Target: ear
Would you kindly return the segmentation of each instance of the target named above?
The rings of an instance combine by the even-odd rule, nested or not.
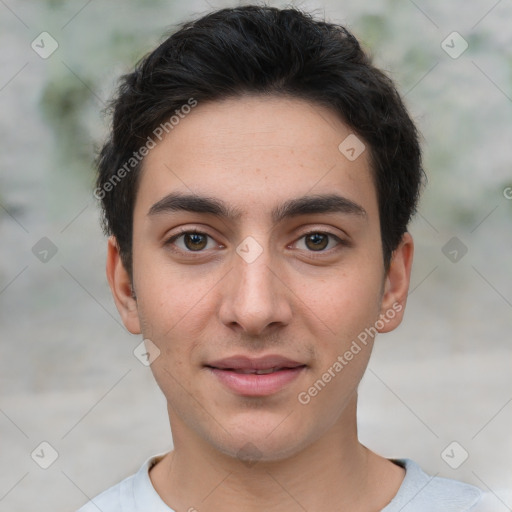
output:
[[[106,268],[107,277],[114,300],[123,322],[128,331],[134,334],[140,334],[141,332],[136,298],[134,296],[130,277],[121,259],[118,245],[115,237],[111,236],[108,241]]]
[[[386,276],[384,286],[384,291],[381,304],[380,322],[377,322],[379,332],[383,333],[392,331],[401,323],[404,313],[409,288],[414,248],[413,239],[407,231],[403,236],[399,245],[393,253],[389,267]]]

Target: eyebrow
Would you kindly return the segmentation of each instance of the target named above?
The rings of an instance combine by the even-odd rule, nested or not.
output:
[[[337,194],[318,194],[291,199],[276,207],[271,212],[271,216],[274,223],[287,219],[303,215],[327,213],[340,213],[364,217],[368,216],[366,210],[360,205],[349,199]],[[166,196],[151,206],[147,216],[153,216],[158,214],[182,211],[210,214],[229,220],[235,220],[242,216],[242,210],[229,206],[217,198],[192,194],[184,194],[175,192]]]

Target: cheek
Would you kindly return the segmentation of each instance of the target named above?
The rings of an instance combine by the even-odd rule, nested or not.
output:
[[[168,287],[158,292],[152,290],[139,298],[139,316],[141,323],[143,336],[152,340],[159,348],[163,354],[173,357],[169,361],[176,361],[177,356],[180,360],[188,353],[193,352],[198,343],[205,335],[206,326],[213,313],[207,301],[198,299],[195,294],[179,291],[172,287]]]
[[[310,293],[306,302],[307,307],[303,313],[304,317],[310,319],[311,325],[307,327],[313,333],[317,357],[306,387],[301,390],[302,394],[297,397],[300,405],[318,412],[311,416],[322,416],[326,425],[330,425],[334,423],[354,395],[370,358],[374,338],[369,333],[379,314],[381,284],[379,279],[350,272],[320,283],[314,294]]]
[[[138,276],[134,271],[134,279],[139,305],[139,314],[143,328],[143,334],[148,337],[164,338],[170,341],[183,336],[183,332],[192,335],[203,326],[201,319],[207,317],[208,306],[211,301],[209,291],[213,288],[218,280],[212,273],[198,266],[192,266],[184,267],[171,262],[170,257],[162,250],[148,249],[134,252],[134,269],[141,269]]]
[[[186,388],[193,386],[190,375],[193,368],[201,360],[200,353],[205,344],[219,342],[211,339],[213,333],[217,332],[214,327],[218,320],[216,306],[219,281],[219,273],[196,266],[181,267],[175,264],[171,264],[166,256],[139,250],[138,268],[142,269],[139,281],[134,274],[134,279],[137,286],[138,310],[143,336],[150,339],[160,349],[160,356],[151,366],[155,379],[167,397],[179,394],[180,385],[176,385],[175,379]]]
[[[181,290],[173,285],[166,285],[161,278],[152,288],[149,279],[145,284],[145,292],[140,299],[139,314],[144,338],[148,338],[158,347],[159,355],[151,365],[151,370],[157,383],[172,408],[185,409],[190,406],[190,391],[195,387],[192,378],[192,367],[197,360],[197,354],[200,349],[200,340],[205,339],[205,330],[201,319],[209,316],[204,302],[198,301],[194,293]]]
[[[320,329],[324,335],[318,337],[319,342],[323,339],[328,340],[331,346],[334,341],[337,349],[343,348],[343,344],[357,336],[364,329],[375,322],[380,311],[381,291],[382,286],[380,274],[369,269],[365,272],[346,269],[338,272],[334,271],[327,278],[313,279],[305,285],[303,276],[300,277],[301,282],[297,284],[302,305],[304,318],[309,318],[312,324],[316,324],[316,330]]]

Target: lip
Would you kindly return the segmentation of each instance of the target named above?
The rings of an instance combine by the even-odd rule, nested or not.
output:
[[[277,355],[271,355],[257,358],[251,358],[244,356],[235,356],[211,362],[204,366],[226,387],[235,393],[244,396],[267,396],[276,393],[284,388],[297,378],[306,368],[305,364]],[[266,371],[274,369],[271,373],[257,374],[256,371]]]
[[[298,362],[279,355],[269,355],[256,358],[253,358],[241,355],[237,355],[211,362],[206,364],[205,366],[221,369],[244,370],[267,370],[273,368],[294,368],[300,366],[305,366],[304,363]]]

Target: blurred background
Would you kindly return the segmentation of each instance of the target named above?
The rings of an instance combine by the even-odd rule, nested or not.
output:
[[[100,229],[97,204],[92,195],[95,151],[109,127],[102,113],[119,77],[178,24],[213,9],[246,3],[208,0],[102,2],[98,0],[0,0],[0,145],[0,511],[70,511],[137,470],[148,456],[172,449],[165,402],[149,371],[132,353],[141,340],[129,334],[121,324],[104,276],[106,241]],[[512,362],[510,345],[512,320],[512,2],[487,0],[441,2],[402,0],[316,1],[289,3],[347,25],[397,84],[423,135],[425,163],[429,181],[411,231],[416,241],[415,263],[405,321],[397,331],[378,337],[370,367],[360,387],[359,429],[362,442],[386,457],[412,457],[428,472],[469,482],[491,491],[496,512],[512,510]],[[276,1],[267,4],[280,7],[288,4]]]

